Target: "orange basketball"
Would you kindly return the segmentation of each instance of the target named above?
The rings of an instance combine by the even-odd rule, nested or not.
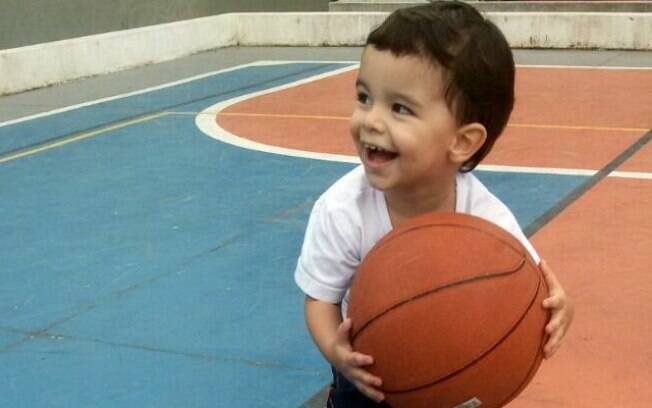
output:
[[[540,365],[548,312],[540,306],[548,292],[541,272],[521,243],[509,233],[497,226],[477,217],[461,214],[433,214],[418,217],[403,224],[384,237],[369,253],[360,267],[352,284],[349,305],[349,315],[353,323],[351,337],[354,350],[373,356],[375,363],[367,369],[384,380],[381,389],[385,394],[387,402],[395,408],[411,407],[448,408],[501,407],[517,396],[528,384]]]

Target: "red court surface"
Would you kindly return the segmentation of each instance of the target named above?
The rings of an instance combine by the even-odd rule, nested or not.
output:
[[[652,127],[652,89],[651,70],[608,70],[588,69],[526,68],[517,70],[517,99],[515,109],[507,129],[484,164],[562,168],[600,169]],[[353,147],[348,138],[348,117],[355,99],[354,92],[355,70],[315,82],[257,97],[231,106],[220,113],[219,121],[220,126],[239,136],[267,144],[303,150],[354,155]],[[649,166],[641,169],[626,168],[631,171],[651,171]]]
[[[652,145],[647,144],[616,170],[626,171],[631,178],[607,177],[590,189],[532,237],[534,244],[556,273],[576,302],[576,318],[562,348],[551,360],[546,361],[530,386],[511,406],[527,408],[562,407],[627,407],[652,405],[652,351],[649,338],[652,328],[652,276],[649,269],[652,261]],[[517,76],[517,104],[508,128],[484,164],[537,167],[545,171],[557,168],[568,169],[600,170],[652,129],[652,69],[600,69],[520,67]],[[219,125],[233,134],[267,144],[302,150],[354,155],[349,139],[347,119],[354,101],[355,70],[335,76],[240,102],[225,109],[217,118]]]
[[[626,407],[647,406],[652,400],[649,384],[652,373],[652,359],[649,336],[652,331],[652,308],[649,301],[652,290],[652,276],[649,272],[652,245],[650,207],[652,203],[652,180],[606,178],[534,236],[533,243],[548,259],[574,297],[577,307],[575,321],[562,349],[548,362],[544,363],[533,383],[513,406],[518,407]]]

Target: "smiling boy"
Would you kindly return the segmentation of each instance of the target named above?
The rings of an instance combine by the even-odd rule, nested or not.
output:
[[[311,214],[295,275],[296,282],[306,295],[305,315],[308,328],[318,348],[333,367],[334,378],[328,401],[329,407],[354,407],[377,406],[384,398],[381,379],[370,374],[364,367],[373,364],[373,356],[364,355],[352,349],[349,339],[351,321],[346,319],[348,291],[357,268],[375,243],[392,229],[410,218],[432,211],[467,213],[487,219],[508,231],[521,241],[537,263],[540,258],[521,230],[511,211],[470,172],[489,152],[506,125],[514,103],[514,61],[507,42],[496,26],[486,20],[472,7],[462,2],[448,1],[397,10],[369,35],[361,60],[356,86],[357,101],[350,121],[351,134],[362,164],[341,178],[317,200]],[[551,337],[544,348],[545,357],[550,357],[560,345],[573,317],[572,303],[550,269],[542,260],[540,264],[551,293],[542,306],[551,310],[551,318],[545,329]]]

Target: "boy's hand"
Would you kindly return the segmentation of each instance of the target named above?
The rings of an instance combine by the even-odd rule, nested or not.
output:
[[[544,347],[544,358],[548,359],[556,352],[561,345],[562,340],[566,333],[573,319],[574,313],[574,306],[572,301],[566,293],[552,271],[544,260],[541,260],[540,267],[549,289],[549,297],[543,301],[543,307],[550,310],[551,316],[549,321],[545,328],[546,333],[550,336]]]
[[[350,332],[352,324],[351,319],[345,319],[339,326],[337,330],[335,342],[333,346],[335,358],[333,362],[337,370],[356,386],[364,395],[377,402],[382,402],[384,399],[384,394],[374,387],[382,386],[382,380],[360,367],[364,367],[373,364],[373,357],[353,351],[350,341]]]

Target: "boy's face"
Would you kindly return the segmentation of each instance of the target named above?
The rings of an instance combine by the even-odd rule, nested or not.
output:
[[[411,193],[422,191],[442,191],[442,181],[452,174],[448,153],[455,140],[457,125],[454,116],[447,106],[444,96],[441,70],[419,56],[410,55],[397,57],[389,51],[380,51],[369,45],[363,54],[356,84],[357,100],[350,122],[351,133],[368,179],[372,186],[385,192],[392,191]]]

